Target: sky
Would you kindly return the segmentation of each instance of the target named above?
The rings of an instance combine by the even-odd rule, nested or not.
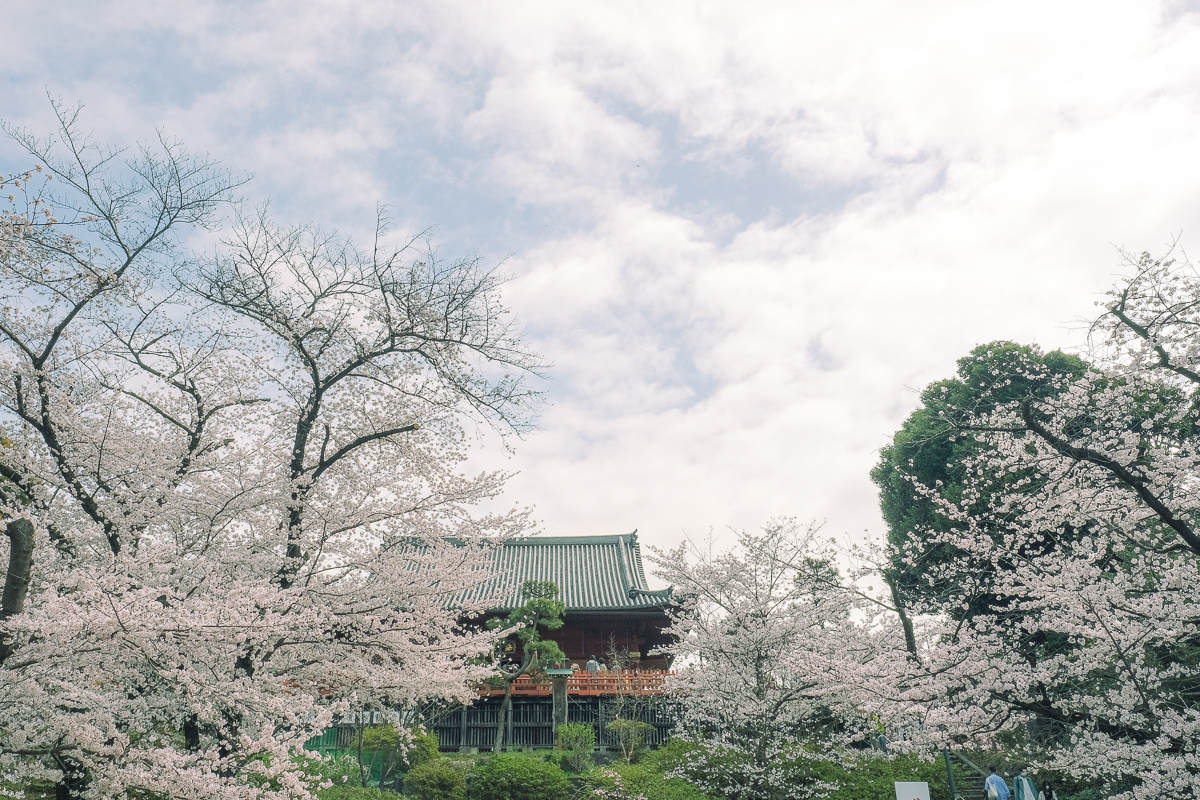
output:
[[[377,203],[387,204],[399,232],[430,230],[443,259],[478,256],[513,277],[504,294],[531,342],[552,364],[540,429],[506,451],[484,434],[474,464],[512,470],[510,501],[535,507],[541,530],[552,536],[638,532],[642,542],[663,547],[788,516],[821,522],[830,536],[881,537],[885,531],[868,472],[927,384],[952,374],[956,361],[977,345],[1002,338],[1049,349],[1084,347],[1086,321],[1123,269],[1119,250],[1160,252],[1197,241],[1200,204],[1200,2],[658,2],[149,2],[66,2],[6,7],[0,119],[47,134],[53,127],[47,94],[82,104],[96,137],[122,143],[147,140],[158,127],[253,177],[245,196],[270,201],[278,218],[369,235]],[[1,142],[0,173],[29,167],[9,142]]]

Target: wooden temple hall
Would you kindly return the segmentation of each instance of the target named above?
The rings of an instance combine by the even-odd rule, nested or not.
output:
[[[543,639],[552,639],[581,670],[558,678],[566,683],[566,720],[594,724],[600,748],[609,746],[605,724],[616,717],[643,719],[657,728],[652,744],[663,740],[672,723],[664,705],[659,700],[660,688],[671,660],[653,651],[670,640],[663,631],[669,624],[670,589],[650,590],[647,584],[636,532],[622,536],[532,537],[513,540],[494,550],[495,584],[481,588],[504,599],[491,613],[501,617],[525,603],[519,592],[525,580],[554,581],[566,608],[563,628],[542,632]],[[515,748],[554,746],[554,708],[551,678],[522,676],[515,683],[506,743]],[[503,690],[484,688],[478,701],[467,708],[451,710],[431,722],[443,750],[491,749]],[[610,668],[593,676],[583,668],[592,655]],[[507,656],[519,659],[518,643],[509,641]]]

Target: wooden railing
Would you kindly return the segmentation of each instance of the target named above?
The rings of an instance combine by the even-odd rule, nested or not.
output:
[[[593,696],[631,694],[636,695],[661,694],[667,676],[674,673],[658,670],[637,670],[633,671],[611,671],[594,674],[584,671],[567,676],[567,690],[569,695]],[[534,678],[522,675],[513,682],[513,692],[514,696],[547,696],[551,694],[552,680],[545,675]],[[504,695],[504,687],[486,687],[480,689],[480,696]]]

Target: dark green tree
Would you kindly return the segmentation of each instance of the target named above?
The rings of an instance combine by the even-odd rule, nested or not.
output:
[[[952,503],[983,523],[990,536],[1003,534],[1003,520],[982,513],[1000,493],[1007,492],[1026,475],[967,475],[967,470],[987,444],[971,433],[970,422],[998,407],[1027,399],[1043,399],[1060,391],[1085,374],[1089,366],[1080,358],[1057,351],[1043,353],[1035,347],[1000,341],[976,347],[970,354],[958,361],[957,376],[930,384],[921,394],[921,402],[884,449],[870,476],[879,487],[881,509],[887,525],[891,559],[884,573],[899,607],[918,605],[962,619],[992,610],[1004,601],[997,593],[995,567],[978,563],[948,545],[927,543],[931,535],[959,530],[966,524],[944,514],[943,502]],[[961,590],[963,585],[977,587],[966,609],[961,606]],[[953,596],[954,604],[942,602]]]
[[[1084,519],[1042,530],[1029,527],[1023,520],[1038,517],[1028,513],[1055,493],[1053,471],[1042,465],[1034,439],[1044,434],[1055,437],[1063,447],[1133,429],[1145,431],[1144,441],[1155,440],[1166,450],[1176,450],[1194,438],[1196,413],[1182,413],[1190,401],[1178,387],[1164,386],[1133,392],[1119,414],[1105,413],[1094,399],[1109,388],[1126,385],[1122,376],[1101,376],[1080,358],[1003,341],[977,347],[959,362],[956,376],[930,385],[921,394],[922,405],[909,416],[870,475],[880,488],[881,509],[888,526],[889,560],[883,571],[899,610],[942,613],[965,624],[984,616],[1005,631],[1014,653],[1031,666],[1077,647],[1062,633],[1030,625],[1020,610],[1022,590],[1010,588],[1009,575],[1020,561],[1043,558],[1087,536],[1104,523]],[[947,532],[989,537],[1005,546],[1012,557],[989,561],[940,540]],[[1029,458],[1024,467],[991,472],[983,467],[1010,436]],[[1111,575],[1125,572],[1139,542],[1124,548],[1112,545],[1099,556]],[[1061,722],[1052,709],[1063,687],[1049,684],[1042,687],[1043,703],[1021,709],[1039,714],[1039,722]],[[1187,641],[1160,655],[1164,663],[1182,664],[1196,661],[1194,643]],[[994,427],[988,416],[998,409],[1017,410],[1017,423]],[[1192,693],[1195,681],[1188,677],[1180,693]],[[1149,464],[1155,456],[1148,450],[1139,458]],[[959,515],[945,513],[948,506],[959,510]],[[916,650],[909,628],[909,649]]]
[[[562,628],[566,605],[558,598],[559,588],[555,582],[530,580],[522,584],[521,594],[527,600],[524,604],[510,613],[506,619],[493,621],[493,627],[506,627],[521,626],[515,634],[521,645],[522,652],[520,662],[514,666],[506,667],[501,663],[501,678],[504,683],[505,695],[497,717],[497,725],[493,748],[493,752],[499,752],[503,745],[508,716],[511,712],[512,687],[517,678],[542,668],[542,664],[562,659],[566,656],[555,641],[541,639],[541,631]]]

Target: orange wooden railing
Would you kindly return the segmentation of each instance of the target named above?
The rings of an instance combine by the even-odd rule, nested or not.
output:
[[[567,677],[567,690],[569,695],[580,695],[657,694],[662,692],[665,679],[672,672],[655,670],[601,672],[595,675],[587,672],[578,672]],[[528,676],[521,676],[514,681],[513,692],[514,696],[550,695],[552,685],[550,677],[540,676],[535,679]],[[485,687],[478,690],[482,696],[504,695],[503,687]]]

